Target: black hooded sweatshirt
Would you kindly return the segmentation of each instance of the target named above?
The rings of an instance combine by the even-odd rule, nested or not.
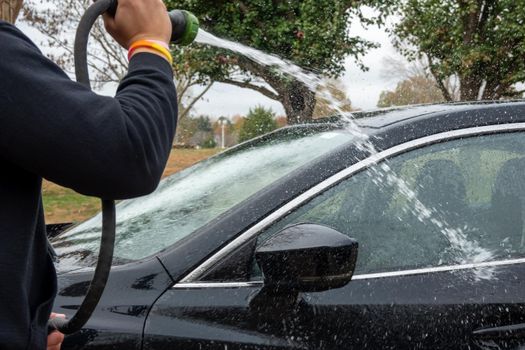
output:
[[[176,96],[170,64],[164,58],[148,53],[138,53],[131,59],[128,75],[122,80],[115,98],[99,96],[83,86],[70,80],[60,68],[44,57],[34,44],[15,27],[0,20],[0,298],[0,349],[46,349],[46,325],[56,292],[56,276],[53,264],[47,250],[45,225],[41,194],[42,177],[86,195],[110,199],[122,199],[148,194],[157,186],[169,155],[176,126]]]

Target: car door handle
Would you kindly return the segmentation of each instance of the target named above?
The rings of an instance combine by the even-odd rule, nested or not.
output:
[[[473,335],[476,339],[483,340],[511,339],[516,338],[525,337],[525,323],[518,324],[498,327],[479,329],[474,331]]]

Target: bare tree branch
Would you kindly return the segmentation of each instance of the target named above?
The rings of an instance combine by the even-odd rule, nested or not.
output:
[[[192,100],[189,105],[185,107],[183,112],[179,114],[179,119],[181,119],[188,115],[191,110],[198,101],[210,90],[214,83],[215,82],[211,82],[201,93],[196,96],[192,97]]]
[[[243,88],[248,88],[258,92],[271,99],[279,101],[279,95],[278,95],[274,93],[270,90],[264,87],[256,85],[251,84],[247,82],[241,82],[226,78],[224,78],[217,80],[220,82],[236,86]]]
[[[26,0],[24,11],[24,20],[45,35],[47,42],[42,43],[55,50],[47,54],[67,72],[71,74],[74,70],[73,51],[73,41],[74,31],[82,15],[87,7],[91,5],[92,0],[48,0],[46,9],[41,10],[37,5],[40,0]],[[128,64],[127,56],[120,46],[107,33],[101,21],[96,21],[90,39],[90,46],[88,52],[88,66],[92,74],[92,81],[95,87],[101,87],[107,83],[118,82],[127,74]],[[209,91],[211,84],[195,97],[189,96],[191,86],[206,84],[195,69],[183,67],[177,74],[183,82],[178,86],[178,102],[182,108],[184,99],[188,100],[189,106],[182,111],[183,116],[187,115],[195,104],[199,100]]]

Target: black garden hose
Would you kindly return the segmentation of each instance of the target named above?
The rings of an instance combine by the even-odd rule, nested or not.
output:
[[[97,263],[95,270],[94,275],[85,298],[74,316],[68,320],[60,318],[51,319],[48,324],[48,332],[57,330],[64,334],[71,334],[77,332],[86,324],[97,305],[101,297],[108,279],[111,268],[114,248],[116,224],[115,209],[115,204],[113,200],[106,200],[102,199],[102,229],[101,240]],[[90,32],[93,25],[100,15],[106,12],[112,4],[112,0],[99,0],[92,4],[87,10],[81,19],[76,33],[74,49],[75,67],[76,78],[78,82],[91,89],[87,59],[87,45]]]
[[[116,225],[115,204],[113,200],[102,199],[102,230],[100,248],[94,275],[85,298],[74,316],[70,319],[54,318],[48,322],[48,333],[57,330],[64,334],[71,334],[80,330],[88,321],[96,307],[101,297],[107,282],[111,268],[114,248]],[[103,13],[108,12],[114,15],[117,8],[117,0],[96,0],[86,11],[81,20],[77,29],[74,48],[75,72],[77,81],[91,89],[87,58],[87,47],[89,35],[94,23]],[[195,38],[198,31],[199,24],[194,15],[186,11],[174,10],[169,13],[172,24],[172,42],[181,45],[189,45]]]

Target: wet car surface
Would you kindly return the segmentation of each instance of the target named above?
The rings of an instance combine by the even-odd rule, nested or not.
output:
[[[518,349],[525,345],[524,335],[525,219],[524,207],[525,193],[525,102],[422,106],[355,114],[364,135],[348,132],[349,124],[343,117],[327,119],[310,124],[287,127],[227,151],[165,180],[153,195],[120,203],[117,208],[117,243],[114,266],[106,290],[94,316],[84,330],[67,338],[62,349],[156,349],[173,348],[196,349],[340,349],[347,348]],[[53,238],[53,244],[59,257],[59,293],[53,310],[72,316],[87,290],[96,258],[100,229],[98,216]],[[368,140],[377,153],[371,154]]]

